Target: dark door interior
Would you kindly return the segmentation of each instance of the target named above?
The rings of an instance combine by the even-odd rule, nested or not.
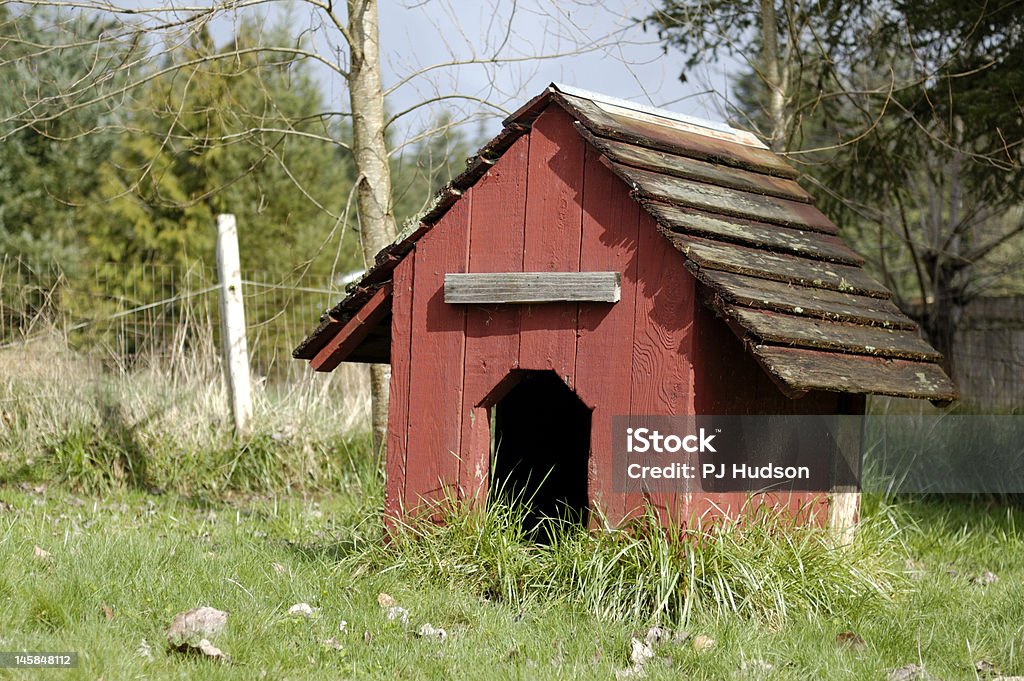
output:
[[[493,415],[494,437],[492,448],[492,467],[491,498],[524,505],[524,528],[543,541],[549,536],[550,525],[547,518],[587,525],[588,519],[588,502],[587,485],[590,444],[591,412],[567,386],[552,371],[530,371],[496,404]]]

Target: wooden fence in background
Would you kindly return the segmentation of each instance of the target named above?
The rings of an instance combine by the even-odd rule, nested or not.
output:
[[[954,375],[965,401],[986,410],[1024,410],[1024,296],[978,298],[970,304],[966,312],[957,336],[954,354]]]

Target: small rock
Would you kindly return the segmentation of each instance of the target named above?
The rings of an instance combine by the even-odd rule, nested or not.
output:
[[[927,672],[922,665],[914,664],[909,664],[904,666],[890,671],[887,677],[888,681],[934,681],[934,677]]]
[[[176,615],[166,633],[168,642],[173,646],[190,645],[197,639],[207,639],[215,636],[223,630],[226,624],[228,613],[208,606],[202,606]]]
[[[441,642],[447,641],[448,636],[447,632],[443,628],[433,627],[430,623],[426,623],[420,627],[418,634],[421,638],[432,639]]]
[[[33,554],[34,558],[41,560],[49,560],[53,555],[49,552],[36,545],[34,548]]]
[[[672,632],[661,627],[657,626],[649,628],[643,640],[649,645],[652,645],[668,641],[673,638]]]
[[[303,602],[304,603],[298,603],[290,607],[287,614],[290,616],[301,617],[308,619],[314,616],[317,610],[318,609],[312,607],[308,604]]]
[[[852,631],[843,631],[836,635],[837,644],[842,647],[857,651],[862,651],[866,649],[866,643],[862,637]]]
[[[690,634],[686,631],[678,630],[680,631],[676,631],[672,638],[672,643],[675,645],[681,645],[685,643],[690,639]]]
[[[324,646],[330,649],[337,650],[342,650],[343,648],[342,644],[338,641],[336,637],[333,636],[325,641],[324,642]]]
[[[147,639],[142,639],[136,651],[136,654],[146,660],[150,661],[154,660],[151,648],[146,640]]]
[[[387,593],[382,592],[378,594],[377,601],[380,607],[386,609],[391,608],[397,605],[397,601]]]
[[[635,668],[645,665],[648,660],[652,659],[655,655],[654,651],[650,643],[644,642],[636,638],[631,638],[631,647],[630,660]]]
[[[711,649],[716,645],[716,641],[712,638],[702,634],[697,636],[693,639],[692,646],[695,652],[702,653]]]
[[[630,656],[631,666],[625,669],[616,671],[615,674],[616,679],[642,678],[647,675],[643,666],[656,655],[650,642],[642,641],[635,637],[630,640],[631,647]]]
[[[404,625],[408,625],[409,615],[409,611],[402,607],[396,605],[388,608],[386,615],[386,619],[389,621],[399,621]]]
[[[995,583],[999,581],[999,577],[995,574],[987,570],[972,579],[973,583],[980,586],[987,586]]]
[[[221,650],[215,646],[207,639],[204,638],[200,640],[195,648],[204,656],[225,661],[229,661],[229,657]]]
[[[980,675],[990,675],[995,673],[996,671],[995,665],[986,660],[982,659],[975,662],[974,668],[976,673]]]

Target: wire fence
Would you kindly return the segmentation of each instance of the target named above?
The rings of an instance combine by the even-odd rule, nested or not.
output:
[[[130,369],[149,363],[171,368],[184,356],[197,353],[217,353],[220,347],[219,294],[215,268],[197,265],[187,268],[147,264],[103,263],[84,270],[68,270],[55,263],[32,263],[16,257],[0,258],[0,348],[22,347],[28,350],[41,341],[59,339],[75,352],[109,366]],[[304,363],[291,359],[292,349],[315,327],[323,311],[345,295],[342,278],[242,270],[243,292],[251,367],[254,375],[273,381],[293,381],[305,372]]]
[[[0,349],[20,348],[38,354],[39,341],[56,339],[79,356],[128,371],[141,365],[155,365],[173,370],[185,358],[208,358],[219,363],[220,331],[216,269],[199,265],[184,269],[172,266],[105,263],[83,271],[69,271],[54,263],[33,263],[6,256],[0,259]],[[250,271],[242,271],[250,363],[255,376],[271,382],[294,382],[309,374],[305,363],[291,359],[291,351],[316,325],[322,312],[343,297],[345,278]],[[1024,296],[983,298],[971,306],[958,333],[954,361],[955,377],[966,402],[985,409],[1017,409],[1024,406]]]

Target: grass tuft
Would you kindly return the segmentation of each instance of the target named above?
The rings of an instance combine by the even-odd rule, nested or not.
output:
[[[781,626],[797,613],[845,618],[878,608],[906,586],[902,571],[905,554],[893,525],[880,517],[863,522],[852,546],[838,546],[827,530],[795,525],[783,515],[765,512],[748,515],[741,521],[725,522],[698,535],[661,529],[650,513],[623,530],[593,532],[566,522],[553,527],[547,544],[537,544],[523,528],[524,513],[516,506],[492,505],[484,512],[467,512],[449,503],[438,510],[440,524],[425,519],[404,523],[388,543],[368,538],[348,560],[373,564],[407,579],[435,584],[455,584],[473,594],[520,609],[555,599],[601,619],[649,623],[685,624],[695,619],[720,619],[735,616]]]

